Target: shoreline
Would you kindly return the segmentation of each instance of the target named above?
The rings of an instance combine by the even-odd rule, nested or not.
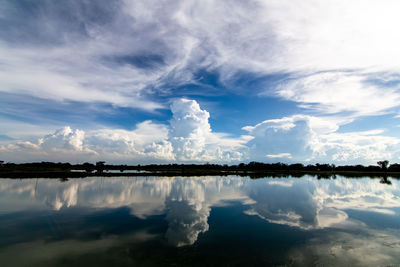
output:
[[[133,177],[156,176],[185,176],[189,177],[204,176],[223,176],[234,175],[253,178],[259,178],[272,176],[279,177],[285,177],[290,176],[299,178],[306,175],[318,176],[316,178],[334,178],[338,175],[350,178],[356,178],[365,177],[378,178],[387,177],[400,178],[400,172],[375,172],[353,171],[303,171],[295,170],[291,171],[289,170],[243,171],[195,170],[181,170],[179,171],[175,170],[167,171],[161,170],[163,171],[131,172],[98,172],[90,173],[83,171],[32,171],[28,172],[24,171],[0,172],[0,178],[11,178],[15,179],[32,178],[75,178],[98,177]]]

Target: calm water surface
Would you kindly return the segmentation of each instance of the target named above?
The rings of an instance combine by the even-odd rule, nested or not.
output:
[[[391,184],[380,183],[379,179],[362,178],[350,179],[341,177],[319,180],[314,177],[306,176],[302,178],[273,178],[253,179],[233,176],[217,177],[174,177],[102,178],[96,177],[63,181],[55,179],[0,179],[0,266],[7,266],[330,266],[400,266],[400,180],[389,178]]]

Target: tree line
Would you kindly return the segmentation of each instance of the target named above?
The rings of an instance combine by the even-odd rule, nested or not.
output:
[[[290,171],[309,172],[363,172],[367,173],[374,172],[400,172],[400,164],[396,163],[389,165],[389,160],[377,161],[377,165],[371,165],[367,166],[361,165],[347,165],[337,166],[334,164],[321,164],[319,163],[306,165],[301,163],[289,164],[279,162],[277,163],[266,163],[253,161],[248,163],[240,163],[235,165],[221,164],[212,164],[208,163],[202,164],[169,164],[127,165],[118,165],[108,164],[104,161],[99,161],[95,163],[91,163],[87,162],[80,164],[45,162],[21,163],[4,163],[4,161],[0,161],[0,172],[10,172],[14,171],[27,172],[60,172],[83,171],[87,173],[101,173],[110,170],[117,170],[121,172],[134,170],[137,171],[162,172],[175,171],[196,171],[241,172],[280,171],[288,172]]]

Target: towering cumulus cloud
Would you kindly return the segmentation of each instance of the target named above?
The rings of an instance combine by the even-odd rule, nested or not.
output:
[[[239,160],[244,159],[243,152],[244,148],[243,144],[247,141],[248,137],[243,137],[235,139],[226,137],[226,135],[212,132],[209,122],[210,113],[205,110],[202,110],[197,102],[193,100],[183,99],[176,99],[171,106],[171,110],[173,114],[173,118],[170,122],[171,127],[170,136],[170,140],[174,148],[174,152],[178,160],[187,161],[196,159],[202,161],[221,160],[226,161]]]
[[[174,151],[178,158],[184,160],[196,158],[201,158],[205,156],[206,139],[211,135],[211,129],[208,121],[210,114],[205,110],[201,110],[199,105],[195,100],[180,99],[174,101],[171,106],[171,110],[173,114],[173,117],[170,123],[171,125],[170,138],[174,148]]]

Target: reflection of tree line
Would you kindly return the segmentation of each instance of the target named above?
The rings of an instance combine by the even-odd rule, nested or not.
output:
[[[318,178],[334,178],[338,174],[349,177],[373,176],[378,177],[386,177],[382,180],[387,181],[387,174],[395,177],[400,176],[400,164],[395,163],[390,165],[388,161],[378,161],[376,165],[362,166],[364,165],[350,165],[336,166],[333,164],[310,164],[306,165],[299,163],[294,164],[276,163],[265,163],[259,162],[241,163],[236,165],[218,164],[160,164],[138,165],[113,165],[107,164],[103,161],[99,161],[94,164],[86,162],[82,164],[58,163],[49,162],[27,163],[17,164],[0,162],[0,177],[14,177],[18,178],[29,177],[55,177],[59,178],[68,177],[81,177],[101,175],[102,176],[137,176],[160,175],[172,176],[179,175],[189,176],[196,175],[238,175],[249,176],[253,178],[264,177],[270,175],[276,177],[300,177],[306,174],[317,175]],[[118,171],[116,172],[107,172],[109,171]]]

